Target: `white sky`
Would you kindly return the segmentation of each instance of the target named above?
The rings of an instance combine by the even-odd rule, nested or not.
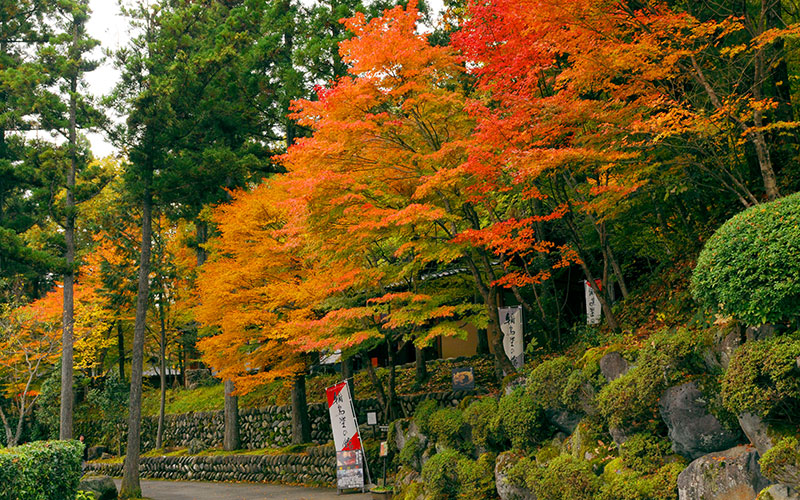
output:
[[[114,50],[125,44],[128,39],[128,32],[127,19],[121,15],[119,7],[119,0],[90,0],[91,16],[86,28],[91,36],[99,40],[103,50],[108,49]],[[109,93],[117,83],[118,73],[113,67],[110,60],[106,59],[101,66],[86,76],[90,92],[98,97]],[[93,155],[99,158],[114,154],[116,150],[105,138],[101,133],[88,133],[87,136],[92,146]],[[427,0],[434,12],[441,12],[443,5],[443,0]],[[315,0],[300,0],[304,3],[313,3]],[[100,50],[97,50],[96,58],[100,56]]]

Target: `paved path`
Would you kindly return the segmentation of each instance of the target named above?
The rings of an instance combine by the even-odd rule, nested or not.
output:
[[[142,480],[141,485],[144,497],[154,500],[298,500],[363,500],[370,498],[370,494],[357,494],[338,495],[335,489],[303,487],[263,484],[216,483],[193,481],[186,482],[170,481],[154,481]],[[115,482],[119,488],[120,480],[116,478]]]

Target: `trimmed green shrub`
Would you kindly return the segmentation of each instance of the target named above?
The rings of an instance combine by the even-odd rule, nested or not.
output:
[[[413,417],[422,433],[426,435],[430,435],[430,429],[428,425],[430,418],[439,408],[438,403],[432,399],[428,399],[418,404]]]
[[[664,464],[664,458],[671,454],[671,444],[668,440],[644,433],[637,433],[626,440],[620,447],[620,456],[624,465],[637,472],[648,473],[655,471]]]
[[[682,463],[673,463],[662,466],[649,475],[624,467],[619,467],[620,461],[615,460],[609,463],[603,476],[604,481],[597,498],[601,500],[678,500],[677,483],[677,477],[684,468]]]
[[[688,375],[705,372],[700,352],[710,341],[707,335],[698,335],[698,332],[682,329],[674,331],[661,332],[652,336],[645,347],[640,350],[635,366],[624,375],[609,383],[598,393],[596,400],[600,414],[608,423],[609,427],[637,426],[649,421],[657,421],[657,402],[663,392],[670,386],[683,381]]]
[[[424,488],[426,498],[431,498],[439,500],[452,499],[456,499],[459,488],[458,467],[458,462],[465,458],[461,453],[451,449],[447,449],[432,456],[425,464],[422,469],[422,477]]]
[[[562,406],[562,396],[567,383],[567,379],[570,373],[574,370],[575,366],[574,362],[566,357],[563,356],[544,361],[538,365],[533,369],[528,377],[526,386],[530,394],[539,401],[540,405],[544,407],[555,408]]]
[[[497,400],[493,397],[487,397],[476,400],[463,411],[465,421],[471,426],[472,438],[473,442],[478,446],[488,450],[495,450],[499,451],[500,443],[498,437],[497,421],[498,405]]]
[[[747,343],[736,351],[722,382],[722,398],[724,406],[731,411],[736,413],[749,412],[765,417],[794,416],[800,409],[800,378],[797,374],[797,360],[800,355],[800,334],[780,336],[769,339]]]
[[[550,429],[545,420],[543,409],[529,393],[521,387],[514,390],[511,394],[503,396],[500,400],[498,408],[498,423],[497,427],[500,431],[511,443],[514,448],[525,450],[531,450],[539,443],[548,437],[550,433]]]
[[[786,484],[796,489],[800,488],[800,441],[794,437],[787,437],[780,440],[774,447],[767,451],[760,460],[760,466],[763,475],[774,482]]]
[[[0,500],[74,500],[77,494],[81,471],[83,444],[74,440],[72,441],[39,441],[13,448],[0,449]]]
[[[463,448],[466,443],[464,435],[466,428],[466,423],[460,410],[453,408],[444,408],[438,410],[431,415],[428,422],[428,426],[430,430],[430,435],[435,442],[443,446],[458,449]]]
[[[731,315],[750,325],[757,325],[765,323],[782,323],[797,317],[800,311],[800,192],[777,200],[752,207],[734,216],[720,227],[708,241],[700,255],[692,277],[692,292],[697,299],[709,307]]]
[[[535,466],[528,469],[526,476],[526,485],[536,496],[540,500],[594,500],[601,487],[601,479],[593,472],[591,464],[584,460],[578,459],[566,454],[562,454],[552,460],[544,467]],[[519,467],[522,461],[514,467]]]
[[[460,459],[457,466],[457,475],[459,482],[459,498],[465,500],[494,500],[497,496],[494,474],[495,455],[490,453],[484,453],[476,460],[465,458]]]

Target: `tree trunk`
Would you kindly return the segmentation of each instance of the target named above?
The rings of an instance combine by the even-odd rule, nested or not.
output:
[[[125,372],[124,365],[125,361],[124,338],[121,320],[117,320],[117,333],[118,361],[118,366],[120,381],[125,382]]]
[[[225,380],[224,385],[224,391],[225,395],[224,404],[224,437],[223,448],[227,451],[232,451],[240,448],[239,422],[238,413],[238,397],[233,394],[235,389],[233,381],[229,380]]]
[[[160,327],[160,344],[159,359],[160,365],[159,369],[160,373],[160,401],[158,421],[156,441],[156,448],[160,450],[163,446],[163,437],[165,410],[166,386],[166,361],[165,357],[166,351],[166,337],[164,311],[164,306],[162,302],[159,305]],[[163,294],[161,294],[160,300],[163,301]]]
[[[341,360],[341,364],[342,376],[345,381],[347,381],[351,397],[355,400],[354,384],[353,377],[353,362],[352,358],[346,358],[343,356]]]
[[[427,378],[427,370],[425,357],[425,353],[423,349],[415,346],[415,379],[418,384],[422,384]]]
[[[377,375],[372,365],[371,361],[366,353],[362,353],[362,357],[365,362],[367,372],[376,394],[376,398],[383,412],[384,421],[389,421],[389,408],[383,384]]]
[[[66,181],[65,226],[65,255],[67,270],[64,277],[61,375],[60,440],[67,440],[73,438],[73,369],[74,285],[75,274],[73,269],[75,257],[75,199],[74,195],[77,165],[77,95],[78,71],[77,66],[70,70],[69,128],[68,135],[70,158]],[[69,57],[73,63],[80,57],[78,46],[79,20],[74,16],[72,24],[72,44],[69,50]]]
[[[126,453],[123,469],[123,475],[120,491],[120,498],[141,498],[141,489],[139,479],[140,448],[141,430],[141,409],[144,345],[148,304],[152,227],[152,194],[150,190],[150,174],[146,174],[142,208],[142,236],[135,318],[134,335],[132,349],[128,431]]]
[[[386,339],[387,353],[389,368],[389,379],[388,398],[387,402],[388,406],[388,410],[389,422],[396,420],[399,416],[397,400],[396,385],[395,351],[391,335],[387,335]]]
[[[198,267],[202,266],[205,262],[207,258],[207,253],[203,245],[207,242],[208,232],[207,224],[203,221],[199,220],[195,221],[197,246],[196,251],[196,261]]]
[[[292,399],[292,444],[298,444],[307,443],[311,442],[311,433],[306,394],[305,374],[298,374],[294,379],[291,393]]]
[[[488,335],[486,329],[481,328],[477,330],[477,354],[482,355],[486,355],[490,354]]]

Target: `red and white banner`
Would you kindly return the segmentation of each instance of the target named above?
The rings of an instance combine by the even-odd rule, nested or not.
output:
[[[361,444],[356,416],[353,411],[353,407],[348,385],[346,382],[342,382],[326,389],[329,410],[336,451],[348,451],[361,450]]]

